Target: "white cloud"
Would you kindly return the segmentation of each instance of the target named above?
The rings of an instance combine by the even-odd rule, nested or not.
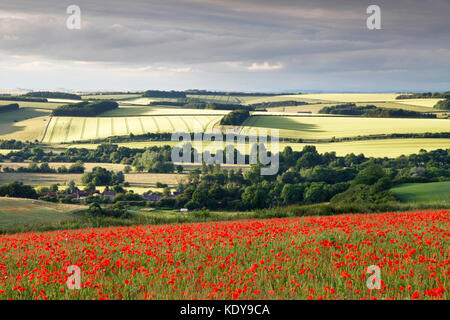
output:
[[[256,63],[258,62],[253,63],[248,67],[246,68],[250,71],[271,71],[284,69],[284,65],[281,63],[270,64],[268,61],[261,63]]]

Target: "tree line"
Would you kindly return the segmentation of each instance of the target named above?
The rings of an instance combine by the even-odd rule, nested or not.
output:
[[[64,92],[42,91],[33,91],[25,94],[22,96],[29,97],[45,98],[62,99],[67,99],[80,100],[82,99],[80,95],[71,93]]]
[[[114,101],[108,100],[102,100],[104,101],[92,102],[84,101],[79,103],[64,105],[57,108],[52,111],[52,116],[63,116],[86,117],[90,117],[95,116],[108,111],[118,108],[118,103]]]
[[[0,113],[3,113],[13,111],[19,110],[19,104],[15,103],[11,104],[3,105],[0,105]]]
[[[328,106],[321,109],[319,111],[320,114],[328,114],[351,115],[362,116],[366,117],[379,118],[437,118],[436,114],[419,112],[402,109],[386,108],[381,108],[374,105],[358,106],[353,103],[348,103],[332,106]]]

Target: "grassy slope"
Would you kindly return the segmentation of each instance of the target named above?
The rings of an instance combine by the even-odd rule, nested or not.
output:
[[[31,141],[38,140],[41,138],[49,120],[49,110],[29,108],[21,108],[19,110],[2,114],[0,118],[0,139],[12,139],[26,141],[26,140]]]
[[[391,191],[403,202],[419,202],[442,201],[450,201],[450,181],[445,182],[427,183],[417,183],[405,184],[392,188]]]
[[[4,228],[10,226],[22,224],[51,223],[75,218],[72,212],[84,209],[84,206],[70,205],[57,204],[35,200],[12,198],[2,198],[0,200],[0,228]]]

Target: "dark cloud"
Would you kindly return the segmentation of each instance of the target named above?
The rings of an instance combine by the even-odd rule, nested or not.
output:
[[[78,86],[77,73],[60,78],[66,68],[80,72],[88,68],[96,71],[96,81],[103,81],[106,87],[114,85],[108,72],[118,72],[136,73],[135,78],[126,85],[141,84],[144,78],[149,85],[154,85],[164,69],[172,76],[160,82],[169,87],[171,82],[183,87],[193,87],[185,82],[201,87],[209,87],[216,83],[218,87],[241,89],[237,85],[256,90],[302,89],[347,90],[361,86],[367,90],[404,90],[443,88],[449,84],[450,58],[450,2],[446,0],[422,1],[400,0],[394,1],[382,0],[376,1],[382,11],[382,30],[371,31],[366,28],[366,9],[369,4],[358,0],[271,1],[263,0],[168,0],[94,1],[80,0],[60,1],[40,0],[36,1],[3,0],[0,4],[0,68],[22,75],[27,73],[26,66],[39,64],[45,70],[43,83],[47,86],[54,86],[56,76],[67,86]],[[82,14],[82,30],[68,30],[65,26],[67,5],[79,4]],[[0,87],[21,86],[9,83],[0,79]],[[261,74],[267,74],[268,79],[261,80]],[[366,74],[372,72],[373,78]],[[29,71],[38,72],[39,68]]]

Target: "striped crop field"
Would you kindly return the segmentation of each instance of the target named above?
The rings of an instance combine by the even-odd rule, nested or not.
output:
[[[445,119],[414,119],[392,118],[369,118],[347,117],[317,117],[311,116],[299,117],[255,116],[250,118],[246,125],[241,131],[246,134],[251,129],[257,131],[261,129],[279,129],[280,137],[290,138],[313,139],[325,139],[362,136],[384,134],[392,134],[396,133],[403,134],[409,133],[444,132],[448,132],[450,128],[450,121]]]
[[[83,117],[52,117],[44,136],[43,143],[59,143],[106,138],[112,136],[122,136],[131,134],[138,135],[148,133],[192,132],[193,132],[197,122],[203,131],[209,130],[223,117],[220,115],[173,115],[162,116],[113,117],[99,117],[95,118]]]

